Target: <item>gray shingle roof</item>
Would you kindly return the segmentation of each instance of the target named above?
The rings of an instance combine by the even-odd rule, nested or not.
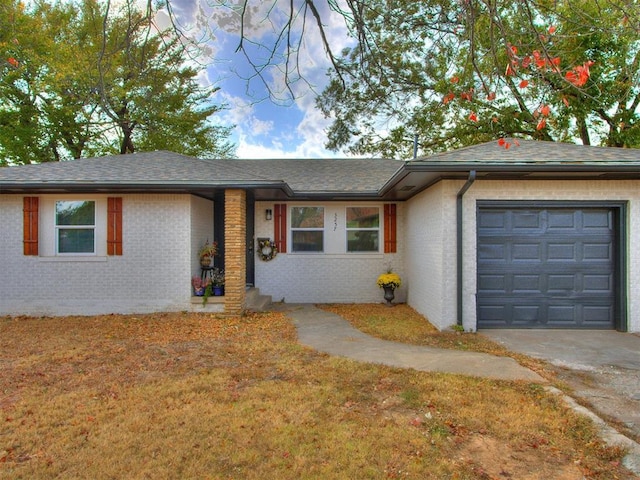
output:
[[[479,178],[514,175],[520,178],[582,177],[599,178],[640,178],[640,149],[626,149],[582,146],[573,144],[525,140],[509,141],[512,145],[508,150],[494,141],[407,162],[382,159],[281,159],[259,160],[231,159],[200,159],[163,151],[82,159],[73,161],[0,168],[0,192],[35,191],[160,191],[189,192],[210,196],[215,189],[232,188],[250,188],[258,198],[343,198],[351,197],[366,198],[405,199],[443,178],[465,178],[470,170],[476,170]]]
[[[385,182],[402,166],[403,162],[381,159],[283,159],[261,160],[226,159],[200,159],[164,151],[83,159],[70,161],[0,168],[0,190],[20,186],[40,187],[61,185],[67,187],[116,187],[137,186],[142,188],[156,186],[209,187],[287,188],[294,192],[319,194],[328,192],[376,194]]]
[[[505,139],[510,146],[508,149],[500,145],[495,141],[467,147],[456,150],[418,159],[409,164],[429,164],[434,165],[450,163],[459,163],[485,165],[497,164],[512,165],[540,165],[562,164],[567,166],[580,164],[597,166],[605,164],[610,165],[626,165],[633,163],[640,165],[640,149],[630,149],[588,146],[557,142]]]

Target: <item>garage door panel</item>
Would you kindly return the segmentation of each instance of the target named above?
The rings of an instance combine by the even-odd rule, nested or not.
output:
[[[501,230],[505,229],[507,212],[503,210],[494,210],[492,211],[487,211],[485,215],[482,216],[482,218],[478,218],[478,227],[485,229],[489,229],[493,228],[496,229]]]
[[[599,232],[612,232],[614,229],[614,219],[611,211],[587,211],[585,210],[582,215],[583,229],[592,233]]]
[[[613,261],[612,249],[612,245],[610,243],[600,242],[591,242],[589,243],[583,243],[583,254],[582,258],[585,260],[590,260]]]
[[[520,274],[514,274],[512,278],[512,282],[513,287],[511,291],[514,293],[524,294],[522,293],[539,293],[541,290],[541,282],[540,275]]]
[[[507,258],[507,252],[505,244],[487,243],[478,248],[478,257],[486,261],[494,260],[505,261]]]
[[[591,328],[602,328],[601,326],[606,322],[608,318],[611,318],[614,314],[613,306],[609,305],[585,305],[583,309],[583,326]]]
[[[478,277],[478,286],[479,290],[486,292],[502,292],[506,290],[507,281],[504,274],[486,274]]]
[[[577,306],[573,304],[569,304],[555,301],[551,301],[548,307],[548,313],[546,321],[547,325],[566,326],[570,326],[576,323],[577,320],[576,315]]]
[[[614,216],[610,208],[489,208],[478,211],[478,258],[477,307],[479,328],[613,328],[614,322],[615,284]]]
[[[512,248],[511,259],[515,262],[521,261],[525,261],[529,262],[536,259],[540,258],[541,252],[541,245],[537,243],[530,243],[518,242],[512,244]]]
[[[531,232],[532,230],[539,231],[542,227],[540,216],[535,213],[537,212],[521,211],[519,212],[515,211],[513,212],[507,212],[506,216],[509,218],[509,213],[512,219],[513,233],[521,233],[525,231]]]
[[[613,279],[612,275],[603,275],[599,274],[591,275],[587,274],[582,277],[583,283],[583,292],[591,294],[604,294],[608,296],[613,289]]]
[[[548,227],[547,231],[551,232],[566,231],[571,231],[575,230],[579,219],[577,219],[574,211],[570,210],[560,210],[556,211],[548,211],[547,217],[548,223]]]
[[[543,306],[536,304],[524,304],[511,305],[512,320],[512,324],[516,325],[527,326],[536,321],[541,317],[540,313]]]
[[[547,280],[547,286],[546,293],[557,294],[577,291],[578,289],[576,286],[576,279],[575,275],[559,274],[550,274],[546,276]]]
[[[563,243],[557,242],[551,242],[547,244],[547,258],[549,261],[558,260],[563,261],[576,259],[576,244],[568,242]]]

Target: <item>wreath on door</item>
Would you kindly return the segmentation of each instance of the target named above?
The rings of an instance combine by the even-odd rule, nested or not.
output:
[[[269,261],[273,259],[277,255],[278,251],[277,247],[275,243],[269,239],[260,239],[258,242],[258,248],[257,253],[262,261]]]

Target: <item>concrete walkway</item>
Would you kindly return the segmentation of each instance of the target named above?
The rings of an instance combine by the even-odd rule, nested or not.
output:
[[[311,305],[288,305],[287,316],[292,319],[297,329],[299,342],[316,350],[338,356],[366,362],[382,364],[402,368],[412,368],[416,370],[467,375],[503,380],[521,380],[546,384],[546,380],[534,372],[518,364],[514,359],[506,357],[498,357],[487,354],[410,345],[378,339],[365,334],[356,329],[347,321],[338,315],[318,309]]]

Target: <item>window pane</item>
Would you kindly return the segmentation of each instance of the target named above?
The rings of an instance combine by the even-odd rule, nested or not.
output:
[[[58,253],[94,253],[94,229],[68,229],[60,228],[58,231]]]
[[[56,225],[74,225],[93,226],[95,223],[95,202],[91,201],[56,201]]]
[[[347,207],[347,228],[379,228],[379,208],[375,207]]]
[[[323,207],[293,207],[291,210],[291,228],[324,228],[324,211]]]
[[[292,231],[292,244],[293,242],[292,251],[295,252],[323,252],[323,231]]]
[[[379,252],[379,231],[365,231],[351,230],[347,232],[347,252]]]

